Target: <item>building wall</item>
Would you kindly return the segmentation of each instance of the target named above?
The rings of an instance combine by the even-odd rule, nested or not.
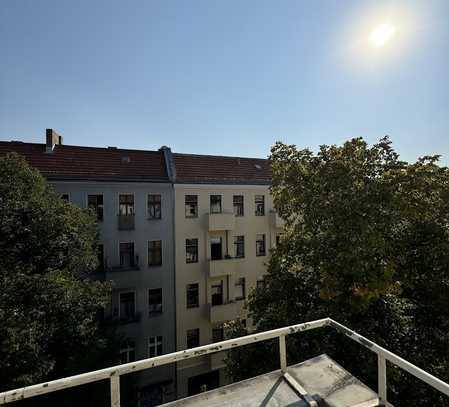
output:
[[[119,332],[125,337],[134,338],[136,360],[148,358],[148,337],[153,336],[163,336],[163,353],[175,352],[175,338],[174,261],[173,238],[173,186],[167,183],[87,182],[72,182],[52,181],[54,188],[61,194],[68,193],[71,202],[83,208],[87,207],[87,194],[103,194],[104,213],[103,221],[99,223],[101,242],[104,246],[104,253],[107,267],[120,265],[119,242],[134,242],[134,249],[139,258],[139,270],[105,272],[105,279],[113,282],[112,308],[118,305],[120,291],[136,291],[136,311],[141,314],[140,321],[119,325]],[[164,366],[139,373],[139,385],[144,386],[160,382],[172,383],[165,386],[165,401],[175,398],[175,366]],[[119,197],[120,193],[134,193],[135,223],[134,230],[118,230]],[[148,288],[162,288],[162,313],[155,316],[148,316]],[[148,266],[147,257],[148,240],[162,240],[162,266]],[[160,220],[149,220],[147,214],[147,194],[161,194],[162,214]]]
[[[192,185],[176,184],[174,188],[175,194],[175,242],[176,252],[175,257],[177,310],[176,311],[177,350],[186,349],[186,330],[200,328],[200,345],[212,343],[213,320],[231,320],[237,317],[246,318],[246,314],[243,308],[245,301],[235,301],[235,283],[240,276],[246,279],[246,297],[265,272],[269,256],[269,249],[275,246],[276,234],[280,232],[273,223],[273,205],[268,186],[234,185]],[[222,195],[222,213],[233,213],[233,195],[244,195],[244,216],[235,217],[235,224],[231,230],[209,231],[210,195]],[[177,364],[177,383],[178,397],[186,397],[188,390],[188,378],[222,367],[221,358],[205,356]],[[234,236],[245,236],[245,258],[239,259],[221,260],[221,269],[230,274],[210,278],[210,268],[217,261],[210,261],[210,242],[212,237],[222,237],[224,247],[226,244],[226,232],[228,236],[229,256],[234,257]],[[199,307],[187,309],[186,304],[186,286],[193,283],[199,283]],[[198,218],[185,218],[185,195],[198,195]],[[224,304],[211,307],[211,285],[223,279]],[[186,239],[198,238],[198,263],[186,263]],[[266,256],[256,256],[256,234],[266,234]],[[265,195],[265,216],[255,216],[255,195]],[[225,380],[222,370],[220,376],[221,383]]]

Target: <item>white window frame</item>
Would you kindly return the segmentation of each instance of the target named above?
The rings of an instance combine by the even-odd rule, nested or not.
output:
[[[154,288],[149,287],[146,291],[147,291],[147,297],[148,315],[151,317],[155,316],[160,315],[162,314],[164,309],[163,302],[164,295],[163,293],[164,291],[162,287],[158,287]],[[161,291],[161,311],[159,312],[150,312],[149,305],[149,297],[150,299],[149,291],[152,290],[157,290],[160,289]]]
[[[85,201],[85,206],[88,210],[89,206],[89,195],[97,195],[95,196],[101,195],[103,198],[103,219],[98,222],[104,222],[105,216],[105,202],[104,193],[90,192],[86,192]]]
[[[149,240],[147,241],[146,256],[147,256],[146,261],[146,263],[147,267],[151,268],[156,267],[161,267],[164,263],[163,259],[164,247],[163,240],[160,238],[156,239]],[[155,264],[150,265],[149,262],[149,242],[160,241],[161,243],[161,264]]]
[[[121,318],[120,312],[121,306],[121,295],[123,294],[134,293],[134,314],[137,315],[137,307],[136,309],[137,304],[136,297],[137,295],[136,290],[127,290],[125,291],[119,291],[118,306],[118,315],[119,321]]]
[[[154,193],[147,193],[146,212],[147,210],[147,219],[152,220],[162,220],[162,208],[163,194],[159,192],[156,193],[152,192]],[[150,218],[149,215],[149,196],[151,195],[156,195],[160,196],[160,217],[158,218]]]
[[[117,192],[117,206],[118,212],[117,210],[117,215],[120,215],[120,195],[132,195],[133,197],[134,212],[133,215],[136,216],[136,200],[135,193],[133,192]],[[124,215],[122,216],[127,216],[125,215]]]
[[[131,338],[126,338],[126,340],[132,340],[134,343],[134,347],[120,348],[120,361],[121,359],[121,355],[126,353],[127,357],[126,356],[127,361],[122,363],[128,363],[133,362],[130,360],[129,353],[130,351],[134,351],[134,356],[135,354],[135,340]],[[135,361],[136,358],[135,357],[133,361]]]
[[[147,346],[147,351],[148,357],[154,357],[159,356],[163,354],[163,337],[162,335],[158,335],[156,336],[148,337]],[[153,356],[149,356],[151,355],[150,348],[152,348],[154,346],[154,354]],[[161,352],[159,355],[158,350],[158,345],[161,345]],[[155,345],[150,345],[150,340],[153,339],[154,339],[154,344]],[[159,342],[158,338],[161,338]]]

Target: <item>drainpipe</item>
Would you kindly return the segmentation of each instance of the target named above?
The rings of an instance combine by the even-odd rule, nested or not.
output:
[[[229,256],[228,238],[228,234],[229,232],[230,231],[226,230],[226,252],[225,257],[228,258]]]
[[[163,154],[167,176],[170,184],[171,184],[172,206],[172,247],[173,253],[172,257],[173,263],[173,297],[174,329],[174,348],[177,352],[177,305],[176,298],[177,298],[176,291],[176,248],[175,211],[176,199],[175,195],[176,191],[174,186],[176,181],[176,167],[170,147],[163,146],[158,150]],[[178,396],[178,374],[177,363],[174,363],[174,390],[177,399]]]

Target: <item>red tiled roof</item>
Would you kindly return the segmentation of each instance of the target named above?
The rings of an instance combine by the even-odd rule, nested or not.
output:
[[[185,154],[178,154],[173,154],[176,170],[176,182],[182,183],[241,184],[271,184],[271,169],[269,160],[264,159],[201,155]]]
[[[162,152],[154,151],[129,150],[110,148],[101,148],[64,145],[56,145],[52,153],[47,155],[45,144],[40,144],[16,142],[0,142],[0,156],[10,152],[15,152],[25,157],[29,164],[36,168],[46,177],[50,179],[95,180],[120,180],[168,182],[165,166],[164,156]]]
[[[15,152],[25,157],[29,164],[36,168],[46,177],[50,179],[87,180],[106,180],[169,182],[166,171],[164,155],[161,151],[127,150],[123,149],[88,147],[64,145],[55,145],[53,152],[49,154],[45,152],[46,148],[45,144],[18,142],[6,142],[0,141],[0,156],[10,152]],[[271,170],[269,160],[256,158],[247,158],[173,153],[173,159],[176,170],[176,182],[182,183],[241,184],[266,185],[271,183]]]

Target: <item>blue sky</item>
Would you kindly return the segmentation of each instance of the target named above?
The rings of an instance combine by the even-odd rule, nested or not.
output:
[[[165,144],[180,152],[265,157],[276,140],[314,149],[321,144],[339,143],[351,137],[362,136],[370,142],[388,133],[402,158],[413,161],[419,155],[436,153],[449,157],[449,0],[399,1],[300,1],[243,1],[193,0],[189,1],[1,0],[0,5],[0,139],[42,142],[46,126],[62,133],[66,144],[156,149]],[[370,30],[387,20],[397,27],[397,33],[385,47],[374,49],[367,41]]]

